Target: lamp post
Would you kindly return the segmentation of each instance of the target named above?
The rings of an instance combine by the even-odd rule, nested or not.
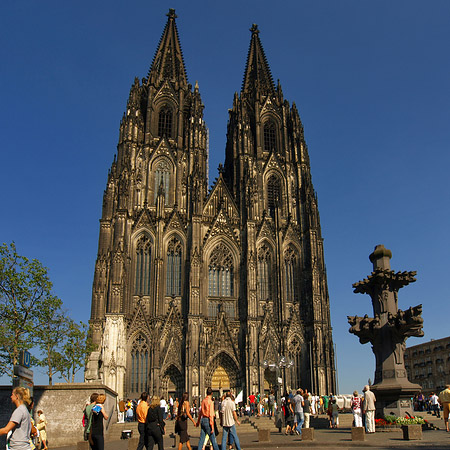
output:
[[[275,389],[276,393],[277,409],[275,415],[275,424],[282,424],[282,420],[281,399],[280,386],[283,385],[284,390],[286,390],[285,377],[285,368],[291,368],[294,366],[294,362],[292,359],[288,361],[284,354],[278,357],[277,362],[273,362],[268,360],[263,361],[262,365],[266,370],[268,367],[271,372],[275,372],[276,376],[276,384]],[[283,369],[282,379],[280,377],[280,370]],[[279,429],[281,433],[281,426],[276,425]]]

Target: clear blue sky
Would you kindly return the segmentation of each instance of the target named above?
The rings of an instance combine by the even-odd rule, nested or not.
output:
[[[226,123],[234,92],[240,90],[250,38],[250,24],[257,23],[274,80],[280,79],[286,100],[296,102],[303,122],[311,160],[313,183],[318,194],[327,269],[334,339],[337,346],[340,392],[360,389],[374,373],[374,358],[369,345],[361,346],[356,337],[348,333],[347,315],[373,314],[369,297],[353,294],[351,285],[371,272],[368,255],[380,242],[393,251],[393,270],[418,270],[418,282],[400,291],[399,305],[402,310],[423,302],[425,340],[449,336],[449,236],[450,50],[450,1],[434,1],[254,1],[103,1],[18,0],[0,4],[1,194],[0,241],[15,241],[20,253],[40,260],[48,267],[56,295],[60,296],[75,319],[88,321],[103,194],[107,173],[116,151],[119,125],[134,77],[146,77],[171,6],[175,10],[189,81],[198,81],[205,108],[205,119],[210,131],[210,181],[216,177],[218,163],[224,161]],[[410,338],[409,346],[422,342],[418,338]]]

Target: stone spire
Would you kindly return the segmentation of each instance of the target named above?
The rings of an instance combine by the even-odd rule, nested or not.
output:
[[[180,87],[187,87],[187,77],[181,48],[178,35],[178,32],[175,21],[177,17],[174,9],[169,9],[168,20],[165,27],[149,72],[148,79],[150,84],[159,85],[163,80],[167,80],[180,83]]]
[[[242,92],[252,97],[256,97],[260,94],[265,96],[270,94],[275,95],[275,88],[271,73],[259,36],[258,26],[254,23],[250,29],[252,35],[245,70],[242,88]]]

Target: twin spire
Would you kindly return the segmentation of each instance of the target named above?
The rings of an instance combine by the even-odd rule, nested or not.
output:
[[[179,83],[183,87],[187,87],[187,76],[175,20],[177,17],[174,9],[169,9],[168,20],[159,43],[157,50],[150,69],[148,78],[151,84],[159,85],[164,80],[168,80]],[[258,26],[254,23],[250,29],[252,35],[246,65],[242,89],[243,93],[255,97],[257,93],[264,95],[275,95],[275,89],[271,73],[259,36]]]

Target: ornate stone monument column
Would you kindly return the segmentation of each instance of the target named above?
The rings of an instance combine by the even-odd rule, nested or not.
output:
[[[421,337],[423,334],[422,304],[404,311],[398,309],[398,293],[399,289],[415,281],[416,272],[395,272],[390,269],[391,252],[382,245],[378,245],[369,257],[373,265],[373,272],[365,279],[353,284],[354,293],[369,294],[372,300],[374,318],[367,317],[348,316],[348,321],[351,326],[349,332],[358,336],[361,344],[371,342],[376,361],[375,380],[371,390],[376,394],[376,417],[393,414],[398,416],[413,415],[413,409],[411,403],[411,396],[421,389],[420,385],[411,383],[408,379],[404,364],[404,352],[406,339],[411,336]]]

